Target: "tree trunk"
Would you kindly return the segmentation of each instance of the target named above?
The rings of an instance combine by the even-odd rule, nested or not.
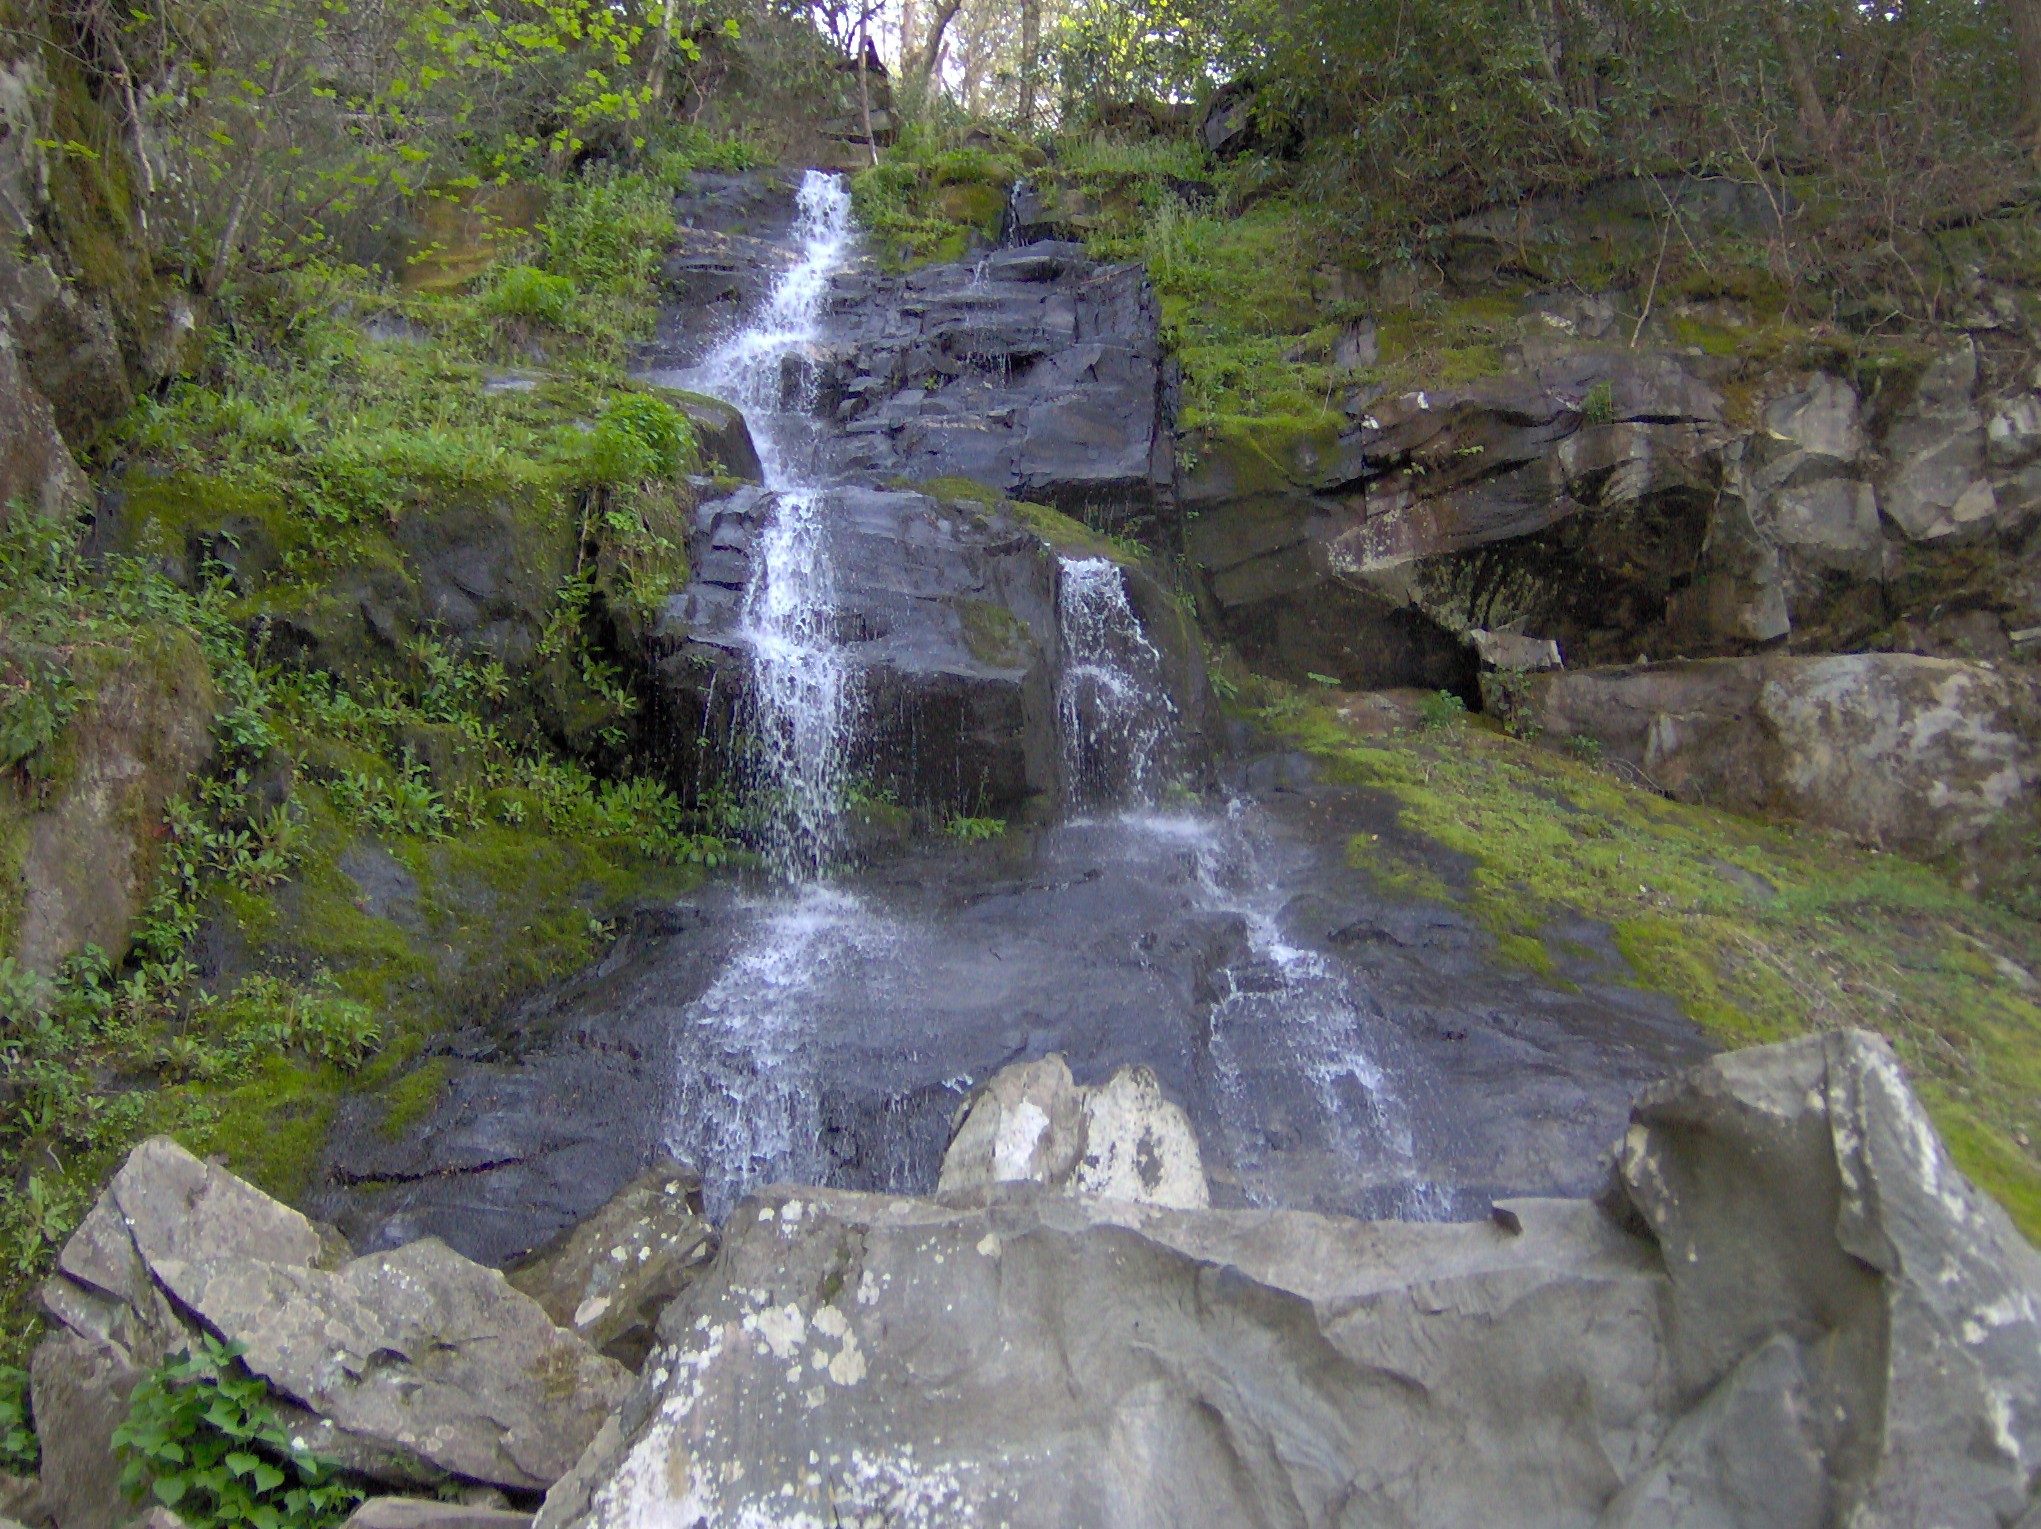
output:
[[[862,128],[869,152],[871,165],[876,166],[880,159],[873,128],[869,83],[872,52],[868,31],[871,8],[867,6],[860,10],[858,33],[857,67]]]
[[[911,60],[903,58],[903,73],[912,77],[923,93],[928,89],[941,54],[945,33],[962,6],[962,0],[939,0],[925,39]]]
[[[1018,118],[1020,130],[1025,133],[1033,130],[1037,93],[1037,72],[1040,48],[1041,0],[1021,0],[1020,89]]]
[[[1811,151],[1820,155],[1825,162],[1833,158],[1834,146],[1831,125],[1814,77],[1811,64],[1791,16],[1783,5],[1775,5],[1767,11],[1767,24],[1779,51],[1795,101],[1802,135]],[[2015,4],[2032,3],[2036,0],[2014,0]]]
[[[669,57],[674,47],[673,32],[676,20],[677,0],[662,0],[660,21],[655,30],[652,61],[648,85],[650,102],[656,112],[664,108],[667,93]]]
[[[2037,148],[2041,148],[2041,0],[2006,0],[2011,19],[2015,53],[2021,81],[2022,119],[2021,125],[2024,136]]]

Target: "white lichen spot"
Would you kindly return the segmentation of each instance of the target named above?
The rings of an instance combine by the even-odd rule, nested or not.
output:
[[[780,1359],[787,1359],[804,1343],[806,1335],[806,1321],[799,1307],[790,1303],[765,1310],[745,1319],[748,1327],[754,1325],[774,1356]]]
[[[976,1245],[976,1251],[985,1257],[994,1258],[999,1256],[1002,1246],[1001,1240],[996,1232],[988,1232]]]
[[[848,1387],[857,1385],[865,1378],[867,1371],[865,1360],[853,1334],[847,1337],[843,1348],[828,1364],[828,1374],[837,1384]]]

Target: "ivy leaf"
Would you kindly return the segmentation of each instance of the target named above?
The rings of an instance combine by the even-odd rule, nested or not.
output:
[[[266,1462],[258,1462],[254,1472],[254,1480],[257,1491],[267,1494],[285,1482],[285,1473],[275,1466]]]
[[[260,1462],[257,1456],[244,1451],[236,1451],[226,1454],[224,1463],[235,1476],[245,1476],[256,1470]]]
[[[175,1476],[164,1476],[156,1478],[152,1487],[153,1493],[165,1506],[174,1508],[187,1492],[187,1483],[184,1478]]]

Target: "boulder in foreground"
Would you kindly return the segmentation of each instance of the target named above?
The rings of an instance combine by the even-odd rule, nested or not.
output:
[[[1365,1223],[1286,1211],[1192,1211],[1009,1187],[979,1206],[779,1188],[740,1209],[710,1270],[666,1311],[659,1350],[634,1395],[547,1498],[539,1529],[737,1524],[1236,1526],[1310,1523],[1808,1529],[1835,1523],[1989,1529],[2030,1521],[2041,1448],[2041,1258],[1953,1167],[1882,1041],[1843,1033],[1722,1057],[1648,1092],[1638,1104],[1606,1202],[1511,1201],[1485,1224]]]
[[[110,1439],[142,1374],[209,1331],[246,1346],[241,1360],[277,1395],[288,1426],[335,1463],[395,1485],[419,1484],[450,1475],[521,1491],[543,1490],[574,1460],[627,1388],[627,1372],[552,1323],[538,1303],[510,1287],[500,1273],[464,1259],[433,1239],[355,1259],[334,1234],[161,1136],[137,1147],[63,1250],[43,1302],[58,1326],[33,1358],[34,1406],[42,1441],[44,1493],[61,1529],[98,1529],[124,1522],[133,1510],[119,1495]]]

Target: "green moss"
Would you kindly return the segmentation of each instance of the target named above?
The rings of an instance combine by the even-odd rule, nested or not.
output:
[[[1143,560],[1144,553],[1137,545],[1094,531],[1072,517],[1050,508],[1023,501],[1006,501],[1002,507],[1003,511],[1036,533],[1055,551],[1081,553],[1088,556],[1103,557],[1125,566],[1133,566]]]
[[[384,1092],[386,1112],[379,1128],[385,1137],[396,1140],[425,1119],[444,1094],[448,1083],[448,1066],[444,1059],[434,1059],[406,1074]]]
[[[280,1200],[297,1203],[308,1193],[333,1113],[345,1086],[345,1076],[332,1067],[313,1067],[293,1059],[279,1057],[268,1059],[254,1076],[230,1087],[218,1089],[189,1088],[179,1092],[187,1120],[172,1131],[188,1149],[201,1156],[223,1156],[231,1170]]]
[[[1033,648],[1027,627],[1004,605],[966,597],[955,597],[950,601],[959,618],[967,646],[979,662],[995,667],[1018,668],[1027,664]]]
[[[1608,926],[1637,983],[1664,993],[1725,1045],[1757,1044],[1836,1026],[1862,1026],[1888,1035],[1911,1070],[1959,1162],[2011,1211],[2029,1237],[2041,1237],[2041,1161],[2030,1144],[2041,1135],[2041,1011],[2025,973],[2041,970],[2041,929],[1964,893],[1932,868],[1858,849],[1826,834],[1666,801],[1587,764],[1475,727],[1441,735],[1354,736],[1328,707],[1292,698],[1261,716],[1321,759],[1330,776],[1388,794],[1397,807],[1399,829],[1352,842],[1349,860],[1402,892],[1456,901],[1497,936],[1501,953],[1545,973],[1552,969],[1544,932],[1562,917],[1584,914]],[[1441,866],[1469,867],[1458,884]]]

